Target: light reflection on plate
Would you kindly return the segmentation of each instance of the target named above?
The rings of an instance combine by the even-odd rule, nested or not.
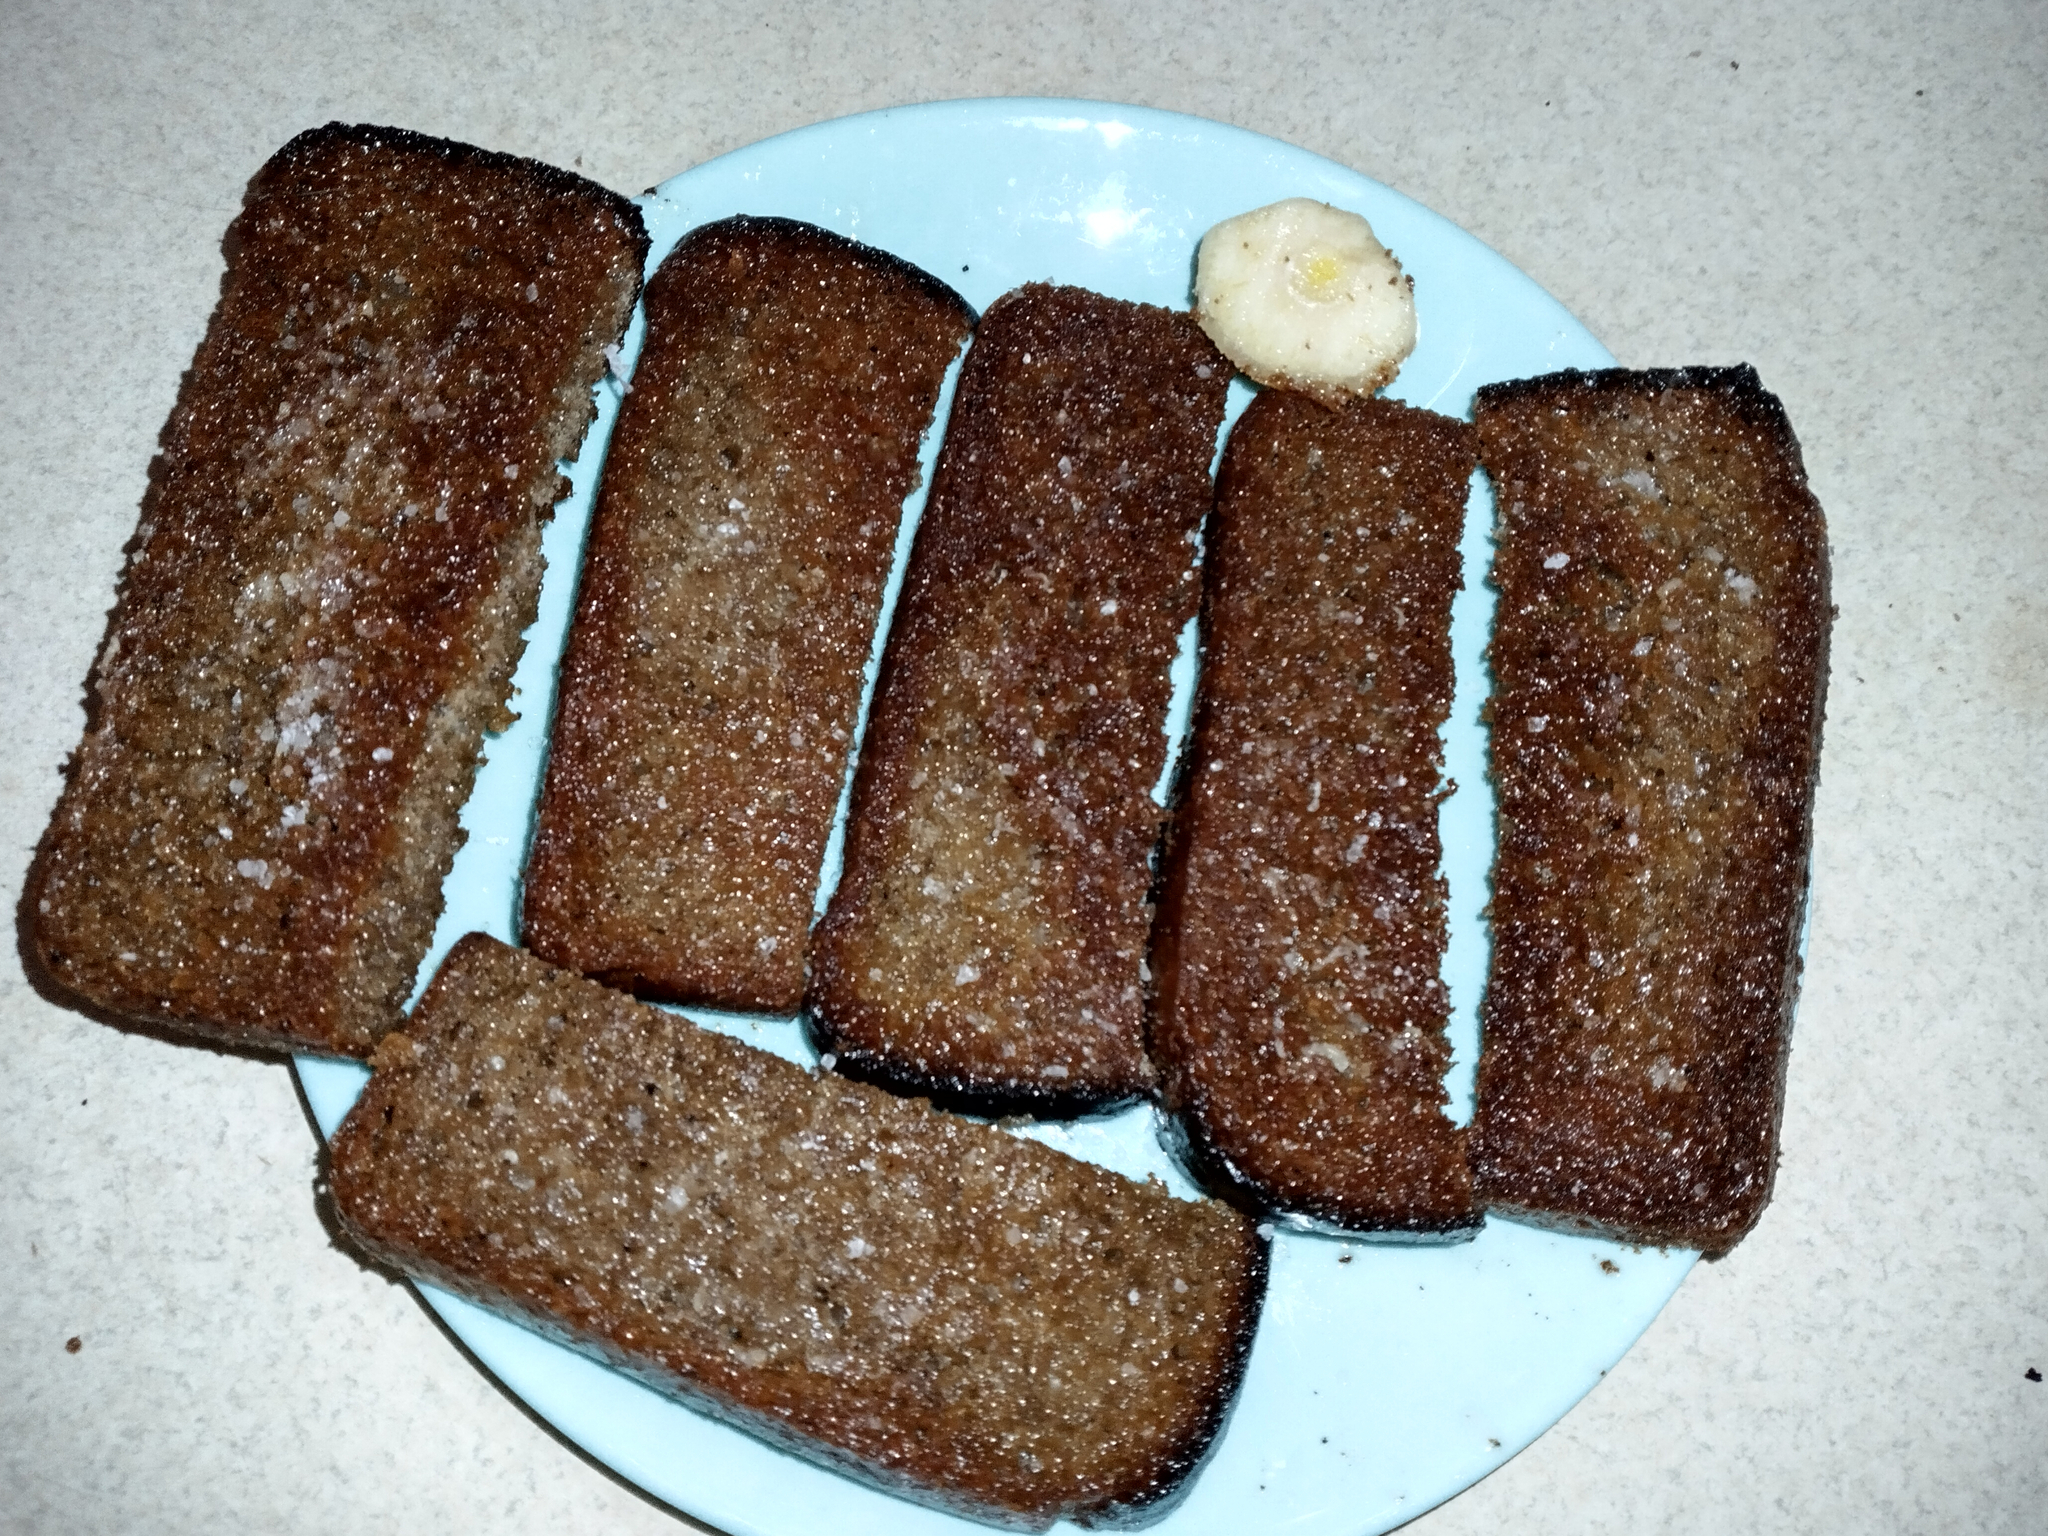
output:
[[[1486,381],[1613,361],[1584,328],[1522,274],[1453,225],[1377,183],[1310,153],[1227,126],[1140,108],[1083,102],[991,100],[904,107],[814,126],[748,147],[673,178],[640,200],[653,238],[649,270],[690,227],[735,212],[803,218],[887,249],[946,280],[979,309],[1019,282],[1056,279],[1139,301],[1185,307],[1195,244],[1217,220],[1286,196],[1306,195],[1362,212],[1415,279],[1421,339],[1390,395],[1458,415]],[[1257,1530],[1360,1536],[1405,1522],[1489,1472],[1559,1418],[1627,1350],[1691,1267],[1691,1252],[1643,1252],[1492,1221],[1471,1244],[1402,1249],[1280,1232],[1266,1311],[1235,1414],[1187,1497],[1152,1529],[1164,1536],[1240,1536]],[[736,1536],[958,1536],[987,1528],[916,1507],[769,1448],[495,1316],[423,1286],[426,1300],[503,1383],[578,1444],[650,1493]],[[618,393],[603,385],[600,414],[545,543],[549,573],[517,683],[520,721],[494,741],[463,820],[471,835],[444,888],[447,905],[424,976],[460,934],[478,928],[509,940],[576,562]],[[1443,974],[1453,1000],[1453,1112],[1468,1116],[1487,939],[1480,918],[1494,838],[1480,725],[1492,507],[1482,482],[1475,487],[1463,549],[1466,587],[1453,609],[1458,693],[1445,735],[1448,774],[1461,788],[1442,808],[1452,939]],[[1092,1161],[1191,1188],[1160,1148],[1149,1109],[1029,1133]],[[355,1065],[301,1058],[298,1069],[321,1129],[330,1135],[365,1077]],[[793,1059],[813,1059],[796,1022],[696,1013],[692,1017]],[[636,357],[642,328],[636,317],[623,356]],[[1233,385],[1233,415],[1250,394]]]

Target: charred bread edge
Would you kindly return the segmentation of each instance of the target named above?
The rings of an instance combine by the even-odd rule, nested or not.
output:
[[[204,347],[240,264],[242,224],[251,198],[299,157],[331,144],[397,148],[432,155],[452,167],[472,166],[518,173],[545,192],[589,198],[611,214],[635,250],[635,261],[644,273],[651,242],[639,209],[631,200],[593,180],[542,161],[392,126],[336,121],[296,134],[266,160],[245,185],[243,200],[222,238],[223,265],[216,300],[194,352]],[[344,1043],[312,1041],[283,1028],[225,1025],[183,1014],[135,1012],[106,1006],[63,982],[50,964],[39,935],[35,905],[58,831],[57,814],[80,765],[76,746],[60,768],[65,787],[33,852],[16,913],[17,953],[29,983],[43,998],[101,1023],[137,1031],[177,1044],[203,1043],[272,1056],[279,1051],[356,1060],[370,1049],[351,1050]],[[100,728],[102,706],[98,683],[100,660],[122,619],[129,564],[138,548],[140,523],[149,517],[158,493],[163,455],[173,428],[196,403],[195,376],[188,365],[151,457],[136,529],[122,545],[124,564],[84,688],[81,745]],[[499,703],[510,702],[512,674],[525,650],[525,631],[532,625],[538,589],[528,593],[510,637],[509,655],[487,658],[490,669],[505,660]],[[554,516],[553,505],[530,525],[534,561],[544,573],[538,530]],[[578,452],[588,442],[594,406],[577,433]],[[641,279],[626,307],[628,327],[645,279]],[[414,967],[425,964],[431,943]],[[561,477],[552,464],[544,472]],[[554,501],[568,492],[564,482]]]
[[[908,281],[934,302],[955,309],[972,328],[978,317],[976,311],[959,293],[935,275],[896,254],[810,222],[777,215],[736,214],[698,225],[686,233],[664,258],[663,264],[699,240],[710,240],[730,231],[748,237],[773,234],[829,251],[850,253],[875,265],[889,275]]]
[[[539,160],[419,133],[410,129],[374,124],[348,124],[335,120],[319,128],[306,130],[293,138],[266,165],[265,170],[287,157],[329,142],[349,142],[376,148],[388,143],[404,149],[430,153],[455,165],[471,165],[521,172],[550,192],[595,195],[632,230],[636,231],[643,264],[649,241],[638,209],[630,199],[583,176]]]
[[[1162,1099],[1158,1120],[1159,1142],[1203,1189],[1248,1214],[1268,1218],[1291,1229],[1368,1242],[1408,1245],[1433,1245],[1471,1240],[1483,1226],[1486,1211],[1476,1192],[1469,1220],[1436,1223],[1419,1221],[1389,1226],[1375,1213],[1353,1212],[1343,1201],[1301,1197],[1244,1171],[1204,1130],[1201,1119],[1180,1099],[1178,1074],[1162,1068]],[[1158,916],[1153,929],[1177,916],[1167,914],[1166,872],[1171,864],[1171,839],[1179,833],[1177,821],[1161,849],[1153,899]],[[1146,1045],[1150,1051],[1160,973],[1155,963],[1145,988]],[[1191,726],[1180,766],[1184,769],[1191,756],[1194,732]],[[1177,810],[1185,777],[1177,777],[1173,808]]]
[[[1246,1172],[1203,1131],[1196,1117],[1177,1108],[1160,1115],[1160,1141],[1206,1191],[1243,1211],[1297,1231],[1308,1231],[1350,1240],[1395,1245],[1440,1245],[1472,1240],[1484,1224],[1485,1208],[1476,1198],[1468,1220],[1436,1222],[1420,1220],[1390,1224],[1376,1213],[1351,1211],[1343,1201],[1322,1199],[1280,1188]]]
[[[1010,1080],[989,1080],[958,1073],[935,1074],[919,1071],[896,1057],[845,1044],[837,1029],[807,1004],[804,1018],[810,1040],[820,1054],[833,1056],[833,1070],[846,1077],[875,1086],[902,1097],[928,1099],[935,1107],[955,1114],[991,1118],[1019,1115],[1062,1120],[1114,1114],[1148,1097],[1142,1089],[1108,1090],[1083,1084],[1065,1091],[1035,1087]]]
[[[1204,1132],[1200,1120],[1177,1101],[1178,1076],[1163,1068],[1157,1129],[1160,1143],[1198,1185],[1214,1196],[1251,1215],[1267,1218],[1292,1230],[1313,1232],[1355,1241],[1404,1246],[1440,1245],[1472,1240],[1483,1226],[1486,1210],[1476,1193],[1468,1221],[1387,1226],[1377,1217],[1349,1211],[1344,1202],[1298,1197],[1246,1172]],[[1177,815],[1189,783],[1198,719],[1191,719],[1176,761],[1168,808],[1175,816],[1160,844],[1150,896],[1155,912],[1154,935],[1178,914],[1168,912],[1175,840],[1182,829]],[[1148,1054],[1156,1018],[1160,972],[1154,947],[1148,946],[1148,979],[1143,990]],[[1206,619],[1208,603],[1205,586],[1203,613]],[[1196,714],[1203,706],[1198,692]]]
[[[932,274],[893,253],[808,222],[780,216],[738,214],[701,224],[686,232],[664,256],[657,273],[689,248],[732,234],[745,238],[771,234],[796,240],[811,249],[850,254],[917,288],[934,302],[954,310],[969,330],[947,371],[958,365],[978,321],[977,312],[959,293]],[[619,966],[582,972],[600,983],[647,1001],[730,1012],[756,1010],[785,1016],[798,1010],[788,998],[735,987],[714,998],[701,988],[650,975],[637,966]],[[527,939],[526,886],[539,831],[561,702],[558,686],[551,689],[550,711],[542,739],[535,803],[529,817],[526,845],[516,872],[513,909],[522,942]],[[846,761],[840,773],[841,801],[857,768],[871,692],[865,677]],[[864,674],[893,617],[887,584],[901,563],[893,552],[884,576],[884,594],[862,669]],[[588,534],[577,555],[577,587],[572,589],[558,673],[573,642],[583,563],[588,556]],[[936,407],[944,402],[944,386],[920,437],[920,447],[945,425]],[[918,478],[904,500],[929,491],[930,478],[919,465]],[[592,493],[591,523],[604,490],[602,473]],[[906,514],[898,507],[898,538]],[[646,266],[646,243],[642,241],[642,266]]]
[[[1524,398],[1546,398],[1570,391],[1627,395],[1678,389],[1697,389],[1723,392],[1752,423],[1769,431],[1789,449],[1800,473],[1800,490],[1805,491],[1805,475],[1796,440],[1780,401],[1762,386],[1757,370],[1748,363],[1721,366],[1697,366],[1636,370],[1619,367],[1595,370],[1564,369],[1553,373],[1483,385],[1476,390],[1474,412]]]
[[[1526,1207],[1487,1198],[1484,1179],[1475,1179],[1475,1193],[1490,1213],[1543,1229],[1658,1247],[1694,1246],[1709,1260],[1721,1258],[1757,1225],[1775,1192],[1789,1064],[1791,1031],[1799,992],[1811,888],[1814,802],[1819,781],[1833,620],[1831,561],[1825,535],[1825,516],[1809,490],[1801,448],[1779,397],[1764,388],[1754,365],[1745,364],[1649,369],[1562,370],[1550,374],[1480,386],[1475,395],[1474,420],[1482,409],[1526,398],[1556,397],[1570,392],[1619,395],[1684,388],[1719,391],[1748,421],[1780,443],[1797,478],[1796,491],[1812,505],[1821,531],[1818,559],[1820,621],[1814,658],[1815,682],[1811,736],[1813,751],[1802,817],[1801,858],[1807,876],[1791,911],[1779,1014],[1769,1165],[1761,1197],[1733,1229],[1631,1229],[1607,1225],[1581,1216]],[[1479,1055],[1486,1054],[1483,1032]]]
[[[539,160],[427,135],[403,128],[371,124],[349,124],[334,120],[319,128],[305,130],[286,143],[252,179],[251,187],[265,181],[289,159],[331,143],[350,143],[373,149],[385,146],[431,154],[454,166],[474,166],[521,173],[547,192],[597,198],[634,238],[644,270],[650,242],[639,209],[630,199],[583,176]]]
[[[1190,1493],[1197,1473],[1213,1452],[1236,1405],[1262,1314],[1270,1276],[1270,1236],[1254,1228],[1249,1235],[1244,1306],[1232,1329],[1232,1344],[1222,1363],[1215,1387],[1182,1443],[1168,1451],[1149,1481],[1128,1498],[1113,1498],[1098,1507],[1099,1513],[1077,1515],[1077,1523],[1092,1527],[1137,1527],[1163,1518]]]
[[[607,1340],[575,1332],[543,1309],[377,1238],[357,1224],[334,1177],[336,1165],[367,1132],[367,1122],[377,1109],[378,1083],[375,1071],[326,1148],[326,1176],[341,1233],[362,1255],[385,1268],[416,1277],[515,1320],[550,1341],[608,1365],[644,1385],[802,1459],[820,1463],[893,1496],[1010,1529],[1041,1530],[1060,1517],[1090,1528],[1136,1528],[1164,1517],[1191,1490],[1195,1475],[1213,1451],[1235,1406],[1254,1343],[1270,1278],[1270,1240],[1255,1228],[1246,1234],[1246,1282],[1230,1345],[1214,1385],[1184,1439],[1167,1450],[1138,1486],[1089,1506],[1058,1513],[1042,1521],[993,1506],[947,1496],[947,1492],[873,1466],[762,1413],[723,1401],[692,1381],[631,1356]],[[443,969],[472,949],[501,942],[478,932],[460,938],[443,961]],[[419,1006],[425,1006],[440,984],[438,973]]]

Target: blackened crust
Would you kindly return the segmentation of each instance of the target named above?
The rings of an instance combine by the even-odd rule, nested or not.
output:
[[[1147,1096],[1135,1090],[1115,1098],[1105,1098],[1099,1089],[1086,1088],[1070,1093],[1052,1092],[1039,1085],[1000,1078],[977,1078],[960,1073],[908,1064],[892,1056],[857,1045],[819,1013],[807,1009],[804,1015],[808,1036],[820,1053],[833,1056],[833,1071],[903,1096],[928,1098],[935,1107],[952,1113],[988,1118],[1024,1116],[1041,1119],[1064,1119],[1116,1113]]]
[[[1140,1485],[1106,1500],[1098,1510],[1080,1512],[1070,1518],[1085,1528],[1122,1529],[1143,1527],[1165,1517],[1192,1491],[1195,1475],[1214,1449],[1235,1406],[1255,1340],[1270,1277],[1271,1241],[1255,1232],[1247,1237],[1246,1281],[1241,1308],[1234,1322],[1232,1347],[1214,1389],[1187,1435],[1164,1455],[1157,1470]]]
[[[1283,1186],[1248,1173],[1223,1152],[1209,1135],[1203,1116],[1185,1111],[1162,1115],[1161,1128],[1167,1149],[1206,1191],[1247,1213],[1361,1240],[1424,1244],[1465,1241],[1483,1228],[1485,1212],[1475,1207],[1467,1214],[1408,1214],[1390,1217],[1382,1207],[1359,1205],[1342,1200],[1342,1194],[1300,1183]]]
[[[385,146],[435,156],[451,168],[472,167],[517,173],[539,192],[581,198],[608,211],[637,251],[638,265],[644,269],[651,242],[637,207],[626,197],[585,177],[540,161],[423,134],[394,126],[333,122],[301,132],[280,149],[251,182],[252,189],[274,178],[290,176],[296,169],[336,145],[375,148]]]
[[[843,236],[804,221],[769,215],[736,215],[695,229],[679,245],[705,239],[736,243],[772,240],[828,254],[852,253],[862,263],[916,288],[929,303],[942,310],[949,311],[971,328],[977,317],[971,305],[955,290],[928,271],[886,250]]]

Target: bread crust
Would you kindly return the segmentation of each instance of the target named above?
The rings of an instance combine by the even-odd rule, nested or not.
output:
[[[525,878],[523,936],[539,955],[643,996],[734,1009],[795,1013],[801,1003],[818,871],[836,807],[904,499],[918,481],[918,451],[948,368],[971,329],[972,311],[950,288],[895,257],[791,219],[738,217],[699,227],[678,245],[647,285],[647,338],[607,457],[561,678],[546,783]]]
[[[1142,1044],[1141,968],[1149,921],[1149,865],[1163,814],[1149,796],[1165,765],[1164,721],[1176,642],[1198,603],[1192,544],[1211,499],[1210,469],[1230,368],[1189,316],[1066,288],[1031,285],[1007,295],[986,313],[968,357],[884,661],[854,786],[842,878],[815,935],[808,1005],[814,1037],[844,1072],[980,1112],[1059,1115],[1109,1107],[1151,1091],[1155,1078]]]
[[[246,1045],[361,1055],[395,1024],[429,940],[484,730],[498,726],[540,580],[539,526],[564,487],[555,461],[572,455],[594,411],[590,392],[630,312],[647,243],[637,210],[611,192],[550,167],[394,129],[332,124],[294,138],[257,174],[228,237],[221,298],[165,431],[106,642],[90,681],[87,728],[24,895],[31,950],[59,989],[116,1018]]]
[[[1144,1523],[1171,1504],[1213,1443],[1241,1379],[1265,1286],[1268,1248],[1247,1218],[1212,1201],[1187,1202],[1039,1145],[828,1074],[813,1073],[475,934],[453,949],[406,1028],[379,1047],[372,1079],[331,1146],[331,1183],[343,1231],[371,1256],[496,1308],[772,1443],[922,1503],[1011,1528]]]
[[[1832,616],[1825,526],[1781,405],[1748,368],[1570,372],[1481,389],[1474,414],[1502,517],[1494,578],[1502,596],[1491,657],[1498,685],[1490,710],[1500,829],[1474,1137],[1475,1176],[1489,1208],[1526,1220],[1643,1243],[1725,1252],[1754,1226],[1771,1194],[1797,977]]]
[[[1470,1235],[1478,1226],[1463,1131],[1444,1116],[1448,997],[1438,977],[1447,935],[1437,816],[1443,761],[1438,733],[1451,705],[1450,607],[1461,580],[1459,544],[1477,444],[1465,423],[1378,399],[1328,409],[1300,395],[1268,390],[1237,421],[1226,449],[1205,562],[1202,669],[1185,792],[1171,837],[1154,940],[1150,1045],[1192,1164],[1210,1186],[1255,1209],[1289,1213],[1335,1229],[1424,1238]]]

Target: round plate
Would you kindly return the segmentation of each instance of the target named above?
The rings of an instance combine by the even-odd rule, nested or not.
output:
[[[893,109],[805,128],[727,155],[671,179],[640,199],[652,237],[649,272],[688,228],[733,213],[777,214],[810,221],[893,252],[949,282],[979,309],[1021,282],[1051,279],[1134,300],[1185,308],[1197,242],[1220,219],[1287,196],[1310,196],[1364,214],[1415,280],[1421,341],[1389,393],[1420,406],[1462,415],[1481,383],[1613,360],[1583,327],[1519,271],[1456,227],[1395,192],[1326,159],[1238,129],[1158,111],[1079,101],[980,100]],[[1493,1220],[1472,1243],[1394,1248],[1283,1230],[1275,1236],[1270,1294],[1236,1409],[1188,1494],[1153,1528],[1163,1536],[1241,1536],[1249,1530],[1360,1536],[1399,1525],[1482,1477],[1551,1425],[1613,1365],[1661,1308],[1696,1258],[1556,1235]],[[659,1498],[737,1536],[957,1536],[986,1528],[911,1505],[773,1449],[484,1311],[423,1285],[420,1294],[503,1383],[578,1445]],[[611,384],[547,539],[548,575],[518,681],[521,721],[493,742],[463,820],[471,835],[445,885],[446,908],[423,979],[458,935],[476,928],[512,940],[518,875],[530,832],[552,695],[592,493],[619,398]],[[1442,810],[1452,938],[1443,974],[1453,1001],[1453,1114],[1468,1117],[1488,941],[1481,917],[1494,841],[1481,725],[1492,503],[1477,479],[1463,548],[1465,588],[1453,612],[1458,693],[1445,739],[1449,775],[1461,786]],[[1159,1146],[1152,1110],[1030,1131],[1080,1156],[1192,1190]],[[321,1129],[331,1135],[365,1078],[353,1064],[301,1058],[298,1069]],[[813,1059],[796,1021],[690,1015],[797,1060]],[[922,495],[906,506],[904,547]],[[927,481],[939,433],[925,443]]]

